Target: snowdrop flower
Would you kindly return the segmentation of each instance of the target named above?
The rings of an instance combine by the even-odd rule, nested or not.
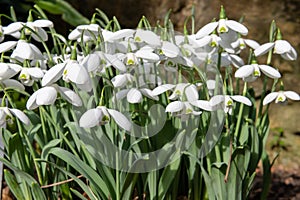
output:
[[[112,79],[111,81],[114,87],[117,88],[123,87],[127,85],[127,83],[129,83],[133,82],[134,78],[135,77],[128,73],[124,73],[126,74],[121,74],[117,75],[113,78]]]
[[[103,125],[109,122],[111,117],[112,117],[117,124],[123,129],[127,131],[131,131],[131,124],[129,120],[120,112],[112,109],[107,108],[103,106],[98,106],[98,107],[86,111],[81,117],[79,121],[79,126],[85,128],[89,128],[94,127],[98,125]]]
[[[234,106],[234,102],[237,102],[242,103],[248,106],[252,106],[252,103],[247,97],[239,95],[215,95],[217,96],[213,96],[209,101],[210,102],[201,102],[204,109],[211,110],[216,110],[220,108],[222,108],[223,109],[225,113],[232,114],[232,111]],[[200,104],[195,102],[194,101],[194,105],[200,107]]]
[[[203,112],[199,111],[195,111],[192,106],[188,101],[175,101],[168,104],[165,110],[165,112],[169,112],[175,115],[176,116],[181,117],[181,120],[186,121],[190,115],[198,116],[199,115]]]
[[[0,107],[0,126],[1,128],[5,128],[6,126],[7,117],[13,118],[13,115],[19,119],[20,121],[26,125],[29,125],[30,123],[30,121],[28,117],[21,111],[20,110],[6,107]]]
[[[11,55],[11,58],[13,58],[21,62],[22,62],[25,60],[43,60],[44,58],[40,50],[33,44],[29,43],[22,39],[21,39],[17,41],[15,45],[16,46]]]
[[[134,39],[134,41],[139,43],[143,42],[152,47],[157,47],[161,46],[161,41],[159,36],[152,31],[146,30],[138,29],[135,34]]]
[[[236,53],[241,53],[239,52],[247,47],[245,46],[249,46],[250,48],[255,50],[256,49],[261,45],[255,41],[250,39],[238,38],[236,41],[231,43],[232,48],[237,49],[239,50],[236,50]]]
[[[79,88],[83,90],[89,91],[92,89],[90,77],[85,67],[79,64],[80,63],[76,60],[72,60],[72,59],[62,63],[60,63],[54,66],[47,71],[44,76],[42,80],[42,86],[48,86],[54,83],[60,79],[62,77],[64,81],[69,82],[75,83],[78,87]]]
[[[0,41],[1,43],[4,39],[5,35],[9,35],[14,37],[18,39],[18,37],[19,39],[21,35],[20,32],[16,31],[18,32],[10,32],[9,29],[11,26],[11,24],[7,26],[4,26],[0,25]],[[12,24],[14,24],[13,22]]]
[[[35,80],[36,81],[42,78],[44,74],[42,70],[39,68],[35,67],[31,68],[27,68],[23,67],[18,77],[22,84],[26,85],[27,86],[32,86]]]
[[[238,78],[243,78],[244,81],[249,82],[255,81],[257,78],[261,76],[261,71],[267,76],[274,79],[277,79],[281,77],[280,73],[275,69],[267,65],[260,65],[254,62],[254,63],[249,65],[245,65],[238,69],[235,73],[235,77]]]
[[[57,98],[57,93],[59,93],[63,99],[67,100],[68,102],[77,107],[82,105],[82,102],[79,96],[73,91],[67,88],[58,86],[59,85],[53,84],[54,85],[44,87],[36,91],[31,95],[26,104],[26,108],[29,110],[32,110],[42,105],[53,105]]]
[[[18,34],[25,26],[25,34],[27,35],[31,35],[33,39],[39,42],[48,40],[48,36],[46,31],[42,28],[50,27],[48,28],[52,28],[53,26],[53,22],[49,20],[45,19],[43,19],[32,21],[32,17],[28,17],[31,18],[28,22],[25,23],[21,22],[16,22],[12,23],[5,28],[5,32],[3,33],[11,35],[12,34]]]
[[[255,56],[260,56],[265,54],[271,50],[273,49],[273,53],[282,55],[281,56],[281,57],[287,60],[296,60],[297,58],[297,53],[295,49],[290,45],[290,43],[284,40],[277,40],[274,42],[267,43],[262,45],[254,51]]]
[[[19,72],[21,71],[22,67],[19,65],[11,63],[0,63],[0,85],[5,88],[11,87],[19,90],[25,90],[25,87],[19,82],[13,79],[10,79],[14,76]]]
[[[99,72],[103,70],[105,68],[109,66],[109,63],[106,58],[103,52],[99,51],[95,51],[95,52],[89,54],[85,57],[84,57],[80,63],[80,64],[86,68],[88,72]]]
[[[297,53],[296,51],[287,40],[282,40],[282,37],[279,29],[278,28],[277,36],[277,40],[274,42],[270,42],[262,45],[254,51],[255,56],[258,56],[266,54],[268,52],[273,49],[273,53],[281,55],[281,57],[287,60],[296,60],[297,58]]]
[[[240,23],[233,20],[230,20],[226,19],[226,15],[223,6],[221,6],[220,17],[219,21],[217,22],[212,22],[206,25],[199,30],[196,34],[196,38],[199,39],[211,33],[216,29],[219,34],[226,33],[231,29],[232,30],[243,35],[247,35],[248,34],[248,30],[245,26]]]
[[[121,90],[120,91],[116,93],[116,98],[113,100],[118,101],[126,97],[128,102],[134,104],[134,103],[138,103],[142,102],[143,98],[143,96],[145,96],[151,99],[158,101],[159,99],[157,95],[153,94],[152,90],[151,90],[147,88],[133,88],[129,89],[125,89]]]
[[[81,41],[81,37],[83,37],[83,41],[86,42],[91,40],[95,40],[99,34],[100,26],[97,24],[90,24],[86,25],[80,25],[75,28],[68,36],[68,39],[71,40],[77,40],[79,42]]]
[[[265,97],[263,101],[263,105],[266,105],[275,100],[275,103],[285,103],[287,101],[287,97],[288,98],[292,100],[299,101],[300,99],[300,97],[296,92],[292,91],[281,91],[283,90],[276,92],[272,92]]]

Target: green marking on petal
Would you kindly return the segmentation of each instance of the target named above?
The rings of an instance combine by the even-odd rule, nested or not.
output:
[[[226,26],[225,28],[224,26],[220,28],[219,31],[221,33],[223,33],[227,32]]]
[[[186,114],[189,114],[193,112],[193,110],[189,108],[187,109],[186,110]]]
[[[19,78],[22,79],[28,79],[30,77],[26,76],[26,74],[20,74]]]
[[[229,107],[233,105],[233,101],[232,100],[228,100],[226,104],[227,104],[228,108]]]
[[[137,36],[137,38],[136,36],[134,40],[137,42],[141,42],[142,41],[140,37]]]
[[[253,74],[255,77],[259,77],[260,75],[260,71],[256,70],[254,70]]]
[[[108,64],[107,63],[105,59],[101,59],[100,62],[101,66],[102,65]]]
[[[68,71],[66,68],[63,72],[63,75],[67,75]]]
[[[101,121],[104,122],[108,122],[110,119],[108,115],[104,115]]]
[[[135,63],[133,59],[128,59],[127,61],[127,65],[134,65]]]
[[[175,93],[176,95],[180,96],[181,94],[180,90],[176,90]]]
[[[216,47],[217,45],[218,44],[214,41],[210,43],[211,48],[212,47]]]

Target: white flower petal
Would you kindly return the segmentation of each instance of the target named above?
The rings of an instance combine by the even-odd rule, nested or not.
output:
[[[39,105],[36,104],[36,100],[37,92],[39,91],[34,92],[32,95],[31,95],[27,101],[26,106],[26,107],[28,110],[32,110],[38,107]]]
[[[30,123],[30,121],[28,117],[21,111],[17,109],[13,109],[11,108],[9,109],[11,113],[17,117],[20,121],[27,125],[31,124]]]
[[[237,78],[241,78],[250,76],[253,72],[254,71],[254,67],[251,65],[245,65],[241,67],[235,72],[235,77]]]
[[[151,61],[152,62],[156,62],[160,60],[160,57],[156,54],[151,51],[147,50],[138,50],[135,54],[136,57]]]
[[[165,56],[169,57],[170,58],[174,58],[178,56],[180,52],[179,48],[174,44],[170,42],[166,41],[163,41],[162,47],[161,49]]]
[[[291,47],[290,43],[284,40],[276,40],[275,43],[274,49],[274,53],[278,54],[282,54],[288,52],[289,52],[292,47]]]
[[[265,96],[264,100],[263,101],[263,105],[265,105],[271,102],[276,99],[279,93],[277,92],[273,92]]]
[[[16,64],[10,64],[4,63],[0,63],[0,80],[3,80],[8,79],[16,75],[22,68],[22,67]]]
[[[127,37],[132,37],[135,32],[135,30],[131,29],[121,29],[121,30],[114,32],[109,39],[111,41],[117,40]]]
[[[280,78],[281,76],[281,75],[278,70],[277,70],[272,67],[265,65],[258,65],[261,71],[267,76],[271,78]]]
[[[36,67],[32,68],[27,68],[27,70],[30,75],[31,76],[35,78],[43,78],[44,74],[42,70],[39,68]]]
[[[135,38],[136,42],[139,39],[147,43],[148,44],[152,45],[156,47],[156,46],[160,46],[161,44],[161,42],[159,36],[157,35],[153,32],[148,30],[144,30],[139,29],[136,31]]]
[[[140,92],[145,96],[154,100],[158,101],[159,99],[159,97],[153,94],[152,90],[151,90],[147,88],[144,88],[140,89]]]
[[[165,92],[174,88],[175,88],[175,85],[169,84],[163,84],[165,85],[161,85],[157,87],[154,89],[153,88],[152,94],[155,95],[159,95]]]
[[[234,95],[229,97],[233,99],[233,100],[244,104],[250,106],[252,105],[252,103],[247,97],[239,95]]]
[[[247,35],[248,33],[248,29],[242,24],[233,20],[226,20],[225,22],[228,27],[233,30],[242,34],[243,35]]]
[[[127,118],[127,117],[120,112],[117,111],[112,109],[107,109],[107,110],[110,115],[120,127],[127,131],[130,131],[132,126],[131,127],[131,123]]]
[[[131,88],[127,94],[127,101],[130,103],[140,103],[142,100],[142,95],[140,91],[135,88],[132,88],[132,90]]]
[[[196,42],[199,47],[203,47],[209,44],[212,40],[212,39],[210,35],[206,35],[208,36],[205,36],[197,40],[196,41]]]
[[[48,36],[46,31],[42,28],[36,28],[36,33],[32,33],[32,37],[37,41],[39,42],[46,41],[48,40]]]
[[[64,69],[66,65],[66,63],[62,63],[58,64],[49,69],[44,75],[42,81],[42,86],[50,85],[60,79],[63,73]]]
[[[94,109],[87,110],[81,117],[79,121],[80,128],[81,127],[86,128],[90,128],[95,126],[100,123],[104,115],[103,114],[102,110],[98,108],[94,108]]]
[[[205,100],[199,100],[191,102],[190,102],[192,105],[207,111],[213,111],[213,108],[210,102]]]
[[[95,53],[91,54],[89,54],[82,60],[81,65],[85,67],[86,68],[88,72],[96,71],[99,67],[99,71],[101,71],[100,65],[101,63],[101,58]]]
[[[174,101],[167,105],[165,112],[170,112],[172,113],[181,111],[184,107],[184,103],[180,101]]]
[[[77,106],[82,106],[82,102],[79,96],[75,92],[68,88],[58,86],[58,90],[63,99],[67,100],[67,101],[73,105],[79,107]]]
[[[39,20],[35,20],[32,25],[35,27],[53,27],[53,22],[49,20],[45,19],[41,19]]]
[[[190,85],[186,87],[185,90],[185,94],[188,101],[188,102],[192,102],[198,100],[199,96],[197,89],[195,85]]]
[[[289,98],[290,99],[294,100],[298,100],[299,102],[300,98],[300,97],[296,92],[292,91],[287,91],[283,92],[285,96]]]
[[[16,59],[20,58],[24,60],[26,59],[30,60],[34,59],[34,52],[31,47],[30,44],[23,40],[19,40],[16,47],[11,56],[13,58],[18,58]]]
[[[292,60],[292,61],[297,59],[297,54],[296,50],[292,47],[291,46],[291,50],[288,52],[281,54],[282,57],[287,60]]]
[[[57,97],[57,92],[55,88],[50,86],[46,86],[46,87],[40,89],[35,92],[37,92],[36,99],[36,104],[39,105],[50,105],[54,103]]]
[[[196,34],[196,39],[199,39],[203,37],[208,35],[215,30],[218,25],[218,22],[212,22],[210,23],[209,23],[202,27]]]
[[[251,48],[255,50],[256,49],[260,46],[259,43],[256,42],[256,41],[249,39],[244,39],[244,41],[246,44],[247,45]]]
[[[5,35],[9,35],[15,32],[19,31],[23,28],[24,24],[23,26],[24,23],[20,22],[15,22],[8,25],[8,26],[4,28],[4,33]]]
[[[127,96],[127,92],[128,93],[130,89],[124,89],[116,93],[115,97],[114,102],[117,101],[121,100],[122,99]]]
[[[0,46],[0,53],[2,53],[10,50],[16,46],[17,45],[17,41],[6,41],[8,42],[1,43]]]
[[[74,83],[80,84],[84,84],[88,82],[90,78],[90,77],[88,73],[84,67],[80,65],[77,61],[70,61],[66,66],[64,72],[67,78],[68,79]]]
[[[119,58],[115,55],[108,54],[104,54],[104,55],[111,65],[122,72],[125,72],[126,71],[126,67],[122,61],[118,59]]]
[[[254,50],[254,53],[256,57],[262,55],[266,54],[266,53],[272,49],[275,45],[275,43],[266,43],[262,45]]]
[[[117,76],[113,77],[111,81],[115,88],[121,87],[125,86],[130,79],[128,79],[128,76],[133,76],[129,74],[118,74],[120,75],[115,75]]]
[[[3,80],[2,83],[7,88],[14,88],[18,90],[24,91],[25,89],[24,85],[17,81],[13,79],[5,79],[7,80]]]
[[[72,31],[71,32],[68,36],[68,39],[71,40],[76,40],[81,37],[81,32],[77,29],[75,29]]]
[[[234,66],[238,68],[244,65],[245,64],[243,60],[243,59],[236,55],[232,54],[230,54],[231,61]]]

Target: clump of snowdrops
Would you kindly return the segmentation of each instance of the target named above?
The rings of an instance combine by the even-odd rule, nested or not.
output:
[[[175,199],[182,194],[190,199],[245,199],[249,194],[258,162],[262,160],[264,172],[263,199],[267,195],[272,163],[268,157],[265,146],[269,130],[268,109],[271,102],[284,104],[290,100],[299,100],[299,94],[285,89],[278,67],[272,64],[272,58],[276,56],[292,61],[297,58],[297,53],[290,43],[282,38],[280,30],[273,21],[270,26],[270,34],[267,43],[262,44],[247,38],[248,30],[241,22],[228,19],[222,6],[219,18],[195,31],[194,9],[187,20],[182,34],[175,32],[168,13],[163,24],[153,27],[143,16],[136,29],[122,29],[115,17],[111,21],[102,11],[97,9],[89,24],[79,25],[66,36],[57,33],[53,22],[49,20],[41,8],[37,6],[29,11],[28,22],[19,22],[12,9],[11,16],[1,15],[1,19],[6,18],[12,22],[0,25],[0,80],[1,94],[0,123],[2,131],[4,158],[0,159],[7,167],[4,171],[4,178],[14,196],[19,199],[132,199],[137,197],[145,199]],[[251,84],[258,79],[263,79],[263,87],[258,101]]]

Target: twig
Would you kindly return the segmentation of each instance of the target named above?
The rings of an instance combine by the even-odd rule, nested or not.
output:
[[[227,183],[230,169],[231,165],[232,155],[232,140],[230,140],[230,152],[229,159],[227,167],[226,172],[224,179],[224,182]]]
[[[47,185],[41,186],[41,188],[47,188],[52,187],[63,184],[70,182],[74,180],[72,177],[71,179],[69,179],[59,182]],[[82,178],[83,176],[84,175],[81,175],[77,176],[77,178]]]

